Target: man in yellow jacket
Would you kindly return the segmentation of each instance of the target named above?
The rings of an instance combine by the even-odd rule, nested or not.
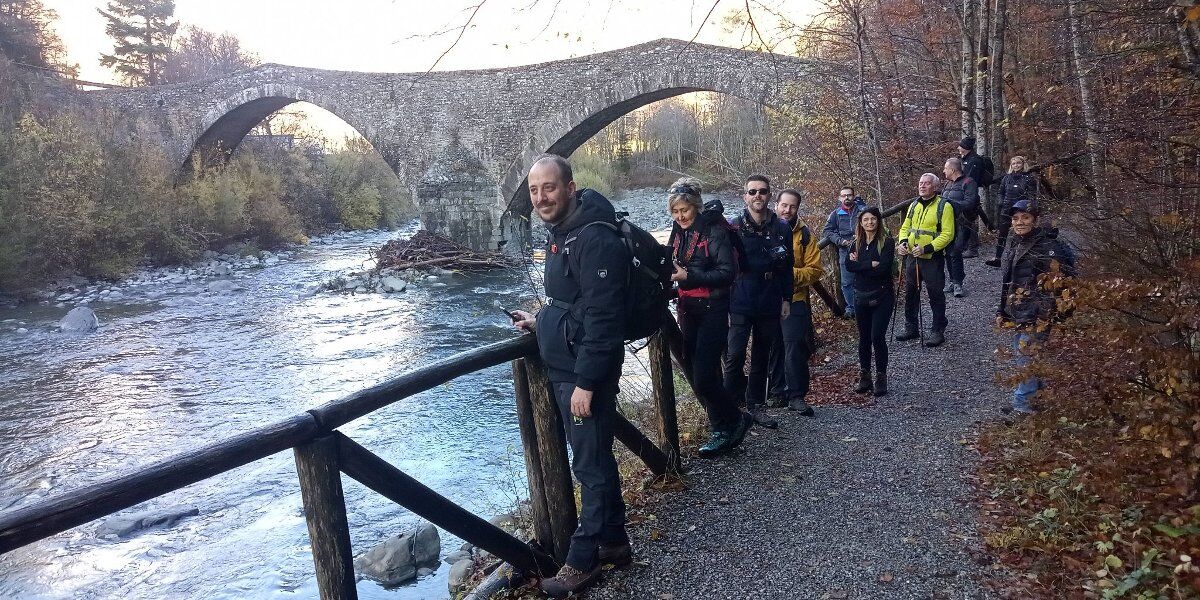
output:
[[[939,178],[931,173],[924,173],[918,183],[918,197],[912,200],[905,212],[905,217],[899,233],[896,255],[905,257],[905,332],[896,337],[896,341],[907,341],[919,338],[920,285],[925,285],[933,315],[932,326],[923,344],[932,348],[943,343],[947,320],[945,310],[945,263],[944,250],[955,237],[955,216],[953,206],[938,195]]]
[[[782,343],[772,349],[772,380],[786,382],[787,407],[806,416],[814,416],[814,410],[805,402],[810,382],[809,359],[816,348],[816,342],[809,296],[810,287],[824,276],[818,245],[819,237],[813,234],[798,216],[801,194],[796,189],[786,189],[779,194],[775,210],[779,217],[789,224],[792,232],[793,264],[792,268],[793,292],[790,303],[790,314],[782,321]]]

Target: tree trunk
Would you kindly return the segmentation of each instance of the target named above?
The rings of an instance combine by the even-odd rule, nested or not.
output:
[[[1076,73],[1079,86],[1081,106],[1086,134],[1085,138],[1090,165],[1091,183],[1094,191],[1096,207],[1099,212],[1106,213],[1108,209],[1106,191],[1102,141],[1099,132],[1097,108],[1092,92],[1093,84],[1091,60],[1085,61],[1085,52],[1083,34],[1084,25],[1083,21],[1084,15],[1083,0],[1068,0],[1067,5],[1071,39],[1071,62]]]
[[[990,113],[989,70],[990,53],[989,48],[990,0],[979,0],[977,17],[976,52],[974,67],[975,95],[975,109],[974,116],[977,141],[977,151],[982,154],[989,152],[992,128],[992,121]]]
[[[876,205],[882,208],[883,204],[881,165],[881,150],[876,129],[877,120],[868,100],[865,78],[866,74],[865,54],[866,34],[866,18],[860,5],[856,2],[846,2],[845,7],[848,15],[853,21],[853,40],[856,48],[858,72],[858,89],[860,104],[860,115],[873,157],[874,167],[874,180],[876,195]]]
[[[1005,36],[1007,24],[1007,0],[996,0],[992,20],[992,35],[989,47],[990,56],[991,111],[993,126],[990,138],[989,156],[1000,164],[1005,164],[1008,160],[1006,143],[1007,119],[1007,105],[1004,93],[1004,72]]]
[[[975,88],[974,73],[976,56],[974,52],[976,48],[974,38],[975,7],[978,0],[963,0],[962,9],[961,36],[961,45],[960,94],[961,128],[964,136],[970,136],[975,134],[975,120],[973,115],[975,103]]]

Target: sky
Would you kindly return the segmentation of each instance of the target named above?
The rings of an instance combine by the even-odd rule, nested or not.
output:
[[[732,11],[743,10],[745,2],[738,0],[705,0],[176,0],[176,17],[181,25],[194,25],[217,33],[230,32],[239,38],[243,48],[257,54],[262,62],[327,69],[396,72],[506,67],[567,58],[619,48],[664,37],[668,37],[733,46],[741,45],[739,32],[731,33],[721,20]],[[45,0],[44,4],[58,12],[57,30],[67,48],[69,61],[80,65],[79,79],[104,83],[116,82],[113,72],[99,65],[99,53],[112,50],[112,41],[104,34],[104,20],[96,11],[108,0]],[[797,19],[810,11],[814,0],[769,0]],[[452,50],[439,60],[469,18],[472,24]]]

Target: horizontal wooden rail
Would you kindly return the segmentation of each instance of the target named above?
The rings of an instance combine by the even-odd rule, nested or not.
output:
[[[129,474],[93,484],[0,515],[0,554],[28,544],[235,468],[306,442],[318,432],[317,421],[306,412],[280,422],[248,431],[219,442],[161,460]]]
[[[536,337],[529,334],[451,356],[299,415],[158,461],[128,474],[102,481],[4,513],[0,513],[0,554],[34,542],[268,456],[310,441],[334,428],[389,404],[424,391],[473,371],[505,363],[537,352]]]
[[[531,333],[513,339],[487,345],[471,351],[456,354],[348,396],[325,404],[309,411],[315,416],[323,429],[329,431],[399,400],[433,388],[462,375],[537,353],[536,337]]]

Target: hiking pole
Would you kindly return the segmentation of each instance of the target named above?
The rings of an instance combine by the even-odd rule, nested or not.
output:
[[[904,280],[906,269],[902,267],[897,278],[896,290],[893,299],[893,308],[890,323],[890,340],[894,345],[895,341],[894,331],[896,320],[896,316],[901,292],[903,288]]]
[[[920,346],[924,349],[924,343],[923,310],[921,299],[921,288],[923,283],[921,278],[919,258],[916,256],[911,256],[914,263],[916,280],[917,294],[918,329]],[[928,287],[926,283],[926,294],[929,295]]]

